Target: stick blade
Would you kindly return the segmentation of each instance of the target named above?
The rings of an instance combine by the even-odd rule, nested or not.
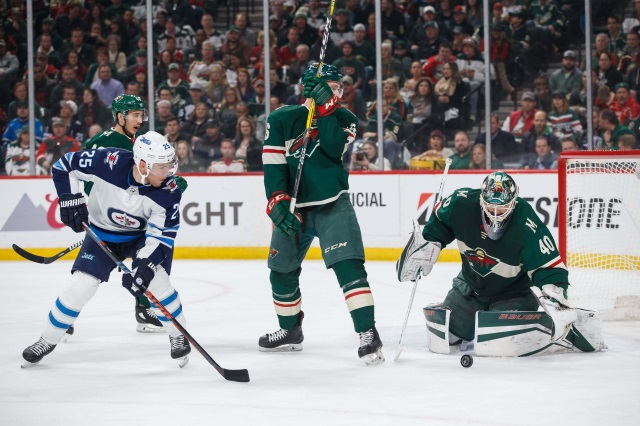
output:
[[[396,362],[398,361],[403,349],[403,348],[402,344],[400,344],[396,352],[396,354],[394,358],[394,362]]]
[[[241,382],[249,382],[250,380],[248,370],[244,369],[238,370],[233,370],[223,369],[223,376],[226,380],[230,381]]]
[[[15,252],[22,257],[33,262],[38,263],[44,264],[46,259],[42,256],[35,255],[31,253],[28,252],[15,244],[13,244],[12,247]]]

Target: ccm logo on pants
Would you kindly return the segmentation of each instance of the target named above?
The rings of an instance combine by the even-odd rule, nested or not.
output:
[[[342,243],[335,244],[331,246],[326,248],[324,251],[324,253],[328,253],[328,252],[341,247],[346,247],[348,242],[340,242]]]

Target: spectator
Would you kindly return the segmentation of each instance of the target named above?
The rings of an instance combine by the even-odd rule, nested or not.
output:
[[[189,85],[180,78],[180,66],[176,63],[171,63],[168,67],[168,76],[167,80],[161,82],[158,86],[158,91],[167,88],[171,91],[172,104],[177,107],[188,101],[190,97],[189,92]]]
[[[236,14],[234,22],[239,31],[239,39],[248,45],[250,49],[256,46],[256,36],[255,32],[248,28],[248,18],[246,13],[242,12]]]
[[[622,31],[627,35],[632,32],[633,28],[640,25],[640,1],[634,1],[634,6],[635,10],[633,15],[630,15],[625,18],[622,24]]]
[[[206,123],[211,117],[208,106],[203,102],[199,102],[195,107],[188,120],[182,125],[180,130],[182,134],[189,135],[191,143],[194,143],[196,139],[203,138],[206,134]],[[172,137],[175,135],[169,135]]]
[[[93,23],[90,28],[89,34],[86,38],[86,43],[96,49],[106,47],[106,39],[103,35],[105,32],[98,23]]]
[[[537,111],[534,116],[534,123],[531,129],[523,135],[522,142],[522,151],[527,155],[535,152],[536,142],[537,138],[541,136],[546,137],[553,149],[558,148],[558,140],[563,140],[570,136],[575,139],[573,135],[568,135],[558,139],[553,133],[551,128],[548,123],[548,117],[546,111]]]
[[[511,113],[506,119],[503,124],[502,129],[507,132],[511,133],[515,138],[515,140],[518,144],[522,144],[522,137],[524,133],[530,130],[533,125],[533,120],[534,116],[537,111],[535,108],[536,104],[536,95],[532,92],[523,92],[521,100],[521,108]]]
[[[50,17],[46,17],[46,18],[42,20],[41,27],[41,33],[40,31],[41,37],[45,34],[49,35],[51,38],[53,48],[60,54],[63,46],[63,38],[60,36],[58,31],[54,31],[54,19]]]
[[[236,106],[240,101],[238,93],[236,89],[229,86],[225,91],[224,97],[217,115],[217,118],[220,123],[222,132],[229,138],[234,138],[236,135],[236,127],[237,123]]]
[[[253,87],[255,95],[248,103],[249,111],[249,115],[256,118],[265,112],[265,84],[264,79],[258,78],[253,80]]]
[[[263,166],[262,161],[262,144],[255,136],[255,125],[254,121],[247,117],[237,119],[236,137],[234,141],[234,145],[236,150],[236,158],[244,160],[247,164],[248,171],[262,171]]]
[[[455,135],[454,142],[457,152],[449,157],[452,161],[450,168],[454,170],[468,169],[470,166],[472,154],[470,153],[472,152],[471,145],[469,137],[467,133],[463,131],[458,131]]]
[[[117,76],[117,70],[114,65],[109,62],[109,55],[108,51],[105,47],[101,47],[97,49],[96,59],[96,63],[93,63],[89,68],[85,77],[84,83],[86,87],[90,87],[94,83],[101,80],[98,70],[101,66],[105,65],[109,67],[111,76]]]
[[[630,150],[638,150],[638,142],[635,136],[633,135],[626,134],[621,136],[618,139],[619,150],[623,151]]]
[[[98,70],[99,80],[91,84],[91,88],[95,90],[103,104],[110,106],[115,97],[125,92],[122,83],[112,77],[111,66],[109,65],[101,65]]]
[[[16,105],[16,117],[10,121],[2,137],[3,144],[6,144],[17,141],[17,137],[20,130],[24,127],[29,125],[29,119],[28,104],[26,100],[18,101]],[[36,118],[34,121],[35,131],[35,138],[38,143],[42,142],[43,134],[43,128],[40,120]]]
[[[349,110],[358,118],[359,128],[364,128],[367,122],[367,113],[366,104],[362,95],[359,91],[356,91],[353,83],[353,79],[349,76],[345,75],[342,80],[343,88],[343,94],[340,100],[341,106]]]
[[[8,144],[4,158],[4,165],[6,174],[10,176],[26,176],[31,174],[30,169],[30,156],[31,154],[29,136],[29,126],[25,126],[17,133],[17,140]]]
[[[323,48],[324,24],[318,30],[318,35],[316,41],[310,47],[310,56],[314,61],[319,59],[321,50],[324,48],[325,50],[325,55],[324,59],[325,63],[333,64],[336,59],[340,57],[341,54],[340,49],[333,40],[332,36],[327,40],[326,44]]]
[[[553,134],[560,140],[567,136],[573,136],[578,140],[582,135],[583,129],[577,114],[576,112],[569,108],[569,104],[567,98],[567,93],[562,90],[552,93],[552,109],[549,115],[550,126]]]
[[[530,57],[530,48],[531,38],[529,32],[524,24],[523,14],[521,6],[512,6],[508,13],[510,25],[506,29],[506,36],[515,60],[521,63],[524,69],[531,74],[535,75],[538,70],[544,65],[545,58],[540,58],[538,54],[535,58]]]
[[[365,76],[365,69],[363,63],[353,56],[353,42],[349,41],[345,41],[342,45],[342,57],[336,60],[333,64],[335,66],[339,69],[344,76],[350,76],[354,83],[354,89],[358,89],[362,86]]]
[[[56,119],[60,119],[65,125],[65,134],[76,140],[78,143],[82,144],[85,139],[85,128],[81,122],[78,119],[76,115],[78,110],[77,104],[72,100],[62,100],[60,103],[59,117],[54,117]],[[45,138],[53,134],[53,117],[46,127],[44,132]]]
[[[485,144],[475,144],[472,149],[471,160],[469,165],[469,169],[474,170],[485,170],[489,169],[486,163],[486,148]],[[504,165],[492,152],[491,157],[491,169],[504,169]]]
[[[229,86],[226,79],[226,75],[221,65],[217,64],[212,64],[211,71],[210,80],[206,89],[206,94],[216,108],[218,108],[224,97],[224,93]]]
[[[581,149],[574,137],[567,137],[561,141],[561,148],[562,152],[573,151],[578,151]]]
[[[120,36],[112,35],[107,38],[107,49],[108,53],[109,63],[114,65],[118,74],[124,76],[127,66],[126,55],[121,49],[121,41]]]
[[[225,40],[221,46],[220,51],[223,57],[223,61],[225,56],[230,54],[232,52],[237,51],[241,53],[247,63],[249,62],[251,50],[248,44],[240,39],[240,32],[238,28],[234,25],[232,25],[227,32]]]
[[[54,48],[52,44],[52,39],[51,35],[47,34],[41,34],[39,41],[39,45],[36,50],[36,54],[40,54],[47,55],[48,62],[58,70],[63,64],[62,56]]]
[[[15,56],[9,52],[8,53],[6,41],[0,37],[0,84],[4,86],[8,86],[12,84],[17,79],[19,66],[19,62],[16,56]]]
[[[111,6],[107,7],[105,15],[108,20],[112,21],[119,17],[123,15],[123,14],[128,7],[123,4],[123,0],[111,0]]]
[[[606,85],[598,85],[597,90],[596,97],[594,101],[594,106],[598,107],[601,109],[609,109],[613,103],[615,99],[615,95],[610,88]]]
[[[52,118],[53,128],[53,134],[49,137],[44,139],[40,145],[36,154],[36,164],[40,167],[43,174],[51,174],[51,167],[65,154],[69,152],[75,152],[79,150],[80,146],[78,141],[66,134],[66,126],[64,120],[58,117]]]
[[[28,104],[27,87],[28,81],[20,81],[15,84],[13,92],[14,100],[9,103],[8,110],[8,120],[10,121],[17,117],[17,105],[20,101]],[[42,120],[42,112],[40,108],[34,108],[35,118]]]
[[[166,4],[167,12],[167,22],[172,21],[178,26],[190,26],[190,27],[194,25],[193,18],[193,10],[191,6],[187,0],[167,0]]]
[[[418,83],[416,93],[410,99],[408,103],[408,119],[412,124],[412,128],[414,136],[413,140],[409,141],[407,147],[412,154],[419,152],[422,146],[426,145],[426,137],[423,137],[434,127],[433,118],[433,85],[428,78],[422,78]]]
[[[636,63],[634,59],[640,52],[640,25],[632,32],[626,34],[626,45],[624,49],[618,52],[620,59],[617,69],[625,76],[629,73],[630,70],[637,67]]]
[[[41,65],[43,67],[45,76],[53,83],[58,81],[59,74],[59,70],[48,62],[48,56],[43,53],[37,53],[35,59],[35,64]],[[27,79],[28,70],[25,70],[24,74],[23,79]]]
[[[208,40],[203,42],[201,51],[202,53],[202,60],[192,62],[187,73],[187,79],[191,82],[197,82],[204,86],[205,86],[209,83],[216,57],[216,49],[214,43]]]
[[[159,52],[166,49],[173,50],[170,40],[175,41],[175,48],[182,50],[189,50],[193,44],[193,40],[188,31],[181,29],[177,22],[172,19],[174,18],[167,17],[165,25],[165,31],[157,37],[157,48]]]
[[[452,28],[458,27],[462,27],[462,31],[466,34],[471,35],[475,32],[473,25],[470,24],[467,18],[467,13],[465,7],[461,5],[456,5],[453,10],[453,19],[451,23]]]
[[[140,69],[144,69],[146,76],[147,62],[147,51],[144,49],[140,49],[135,52],[134,58],[134,63],[127,67],[123,75],[124,76],[123,80],[127,82],[135,80],[135,76],[136,70]]]
[[[292,27],[285,30],[285,39],[283,44],[279,44],[282,63],[283,66],[288,66],[296,60],[296,49],[300,43],[300,35],[299,31],[297,27]]]
[[[438,14],[438,20],[443,23],[441,33],[445,36],[450,33],[453,26],[453,12],[451,8],[451,0],[441,0],[439,9]]]
[[[399,85],[403,85],[405,79],[402,64],[400,61],[393,57],[392,50],[392,44],[388,41],[382,42],[381,51],[382,75],[383,81],[392,78],[396,79]],[[377,84],[375,80],[370,80],[370,85],[374,87]]]
[[[427,150],[422,153],[417,157],[433,157],[448,158],[454,156],[454,151],[446,147],[447,143],[446,142],[445,135],[439,130],[433,130],[430,134],[428,143]]]
[[[251,83],[251,79],[247,68],[239,68],[237,72],[238,76],[238,79],[236,88],[240,96],[241,101],[245,102],[249,102],[254,96],[255,92]]]
[[[321,27],[326,21],[326,17],[320,7],[320,0],[307,0],[307,21],[310,26],[317,29]]]
[[[400,117],[391,106],[383,103],[383,144],[383,151],[384,157],[388,159],[394,169],[404,168],[404,157],[403,148],[399,143],[402,127],[402,121]],[[363,133],[363,139],[369,139],[378,140],[377,127],[377,108],[372,108],[369,112],[369,121]]]
[[[311,62],[310,55],[310,49],[308,45],[304,44],[301,44],[296,47],[296,58],[289,67],[290,80],[293,84],[297,84],[300,80],[304,72],[304,71]]]
[[[35,99],[38,104],[38,107],[42,108],[47,109],[51,106],[51,94],[53,87],[53,82],[46,77],[44,68],[40,63],[35,63],[33,67],[33,76],[35,88]]]
[[[422,71],[422,67],[419,61],[415,61],[411,63],[409,73],[410,77],[404,83],[401,94],[407,103],[410,99],[416,92],[418,82],[424,78],[424,75]]]
[[[582,72],[575,66],[576,58],[575,52],[571,50],[564,51],[562,62],[562,68],[555,71],[551,76],[549,80],[550,84],[550,88],[552,92],[562,90],[568,93],[572,96],[578,93],[582,87]]]
[[[433,109],[435,118],[434,122],[442,125],[446,129],[461,129],[466,126],[463,115],[463,98],[465,94],[465,89],[462,83],[462,78],[458,69],[456,62],[443,64],[443,77],[439,79],[434,88],[434,104]]]
[[[294,16],[294,26],[298,29],[299,35],[299,39],[300,43],[305,45],[310,46],[316,41],[317,37],[317,28],[311,26],[307,24],[307,15],[302,12],[297,12]],[[255,35],[254,38],[254,43],[251,47],[255,46]]]
[[[504,127],[500,129],[500,124],[497,116],[493,113],[490,114],[490,127],[491,147],[492,155],[502,160],[512,162],[518,161],[521,149],[514,138],[513,134],[504,130]],[[475,140],[475,144],[486,144],[486,133],[484,132],[477,135]]]
[[[462,81],[469,85],[470,94],[470,109],[469,120],[475,123],[478,113],[478,108],[479,90],[484,85],[487,80],[484,71],[484,61],[479,52],[476,40],[471,37],[467,37],[463,42],[463,53],[457,56],[456,63],[462,77]]]
[[[190,96],[190,100],[180,107],[178,115],[178,118],[181,124],[185,122],[191,115],[195,109],[195,105],[203,101],[209,111],[209,116],[214,116],[216,111],[214,106],[208,98],[204,93],[204,87],[200,83],[196,81],[191,83],[189,91]]]
[[[604,52],[600,54],[598,61],[598,66],[596,70],[597,74],[597,82],[598,86],[606,85],[612,91],[614,91],[615,86],[622,81],[622,76],[618,70],[612,65],[612,54],[608,52]]]
[[[78,53],[74,50],[70,50],[65,53],[65,66],[71,67],[74,70],[76,79],[80,82],[83,82],[86,76],[88,70],[86,66],[85,66],[79,61],[79,57]]]
[[[539,0],[530,5],[528,9],[529,13],[533,16],[533,21],[538,29],[542,31],[545,48],[548,52],[560,50],[565,44],[561,38],[565,29],[565,17],[553,1],[547,0]]]
[[[186,173],[203,172],[204,168],[194,157],[190,144],[185,140],[179,140],[176,145],[175,151],[178,162],[178,171],[181,173]]]
[[[620,19],[618,16],[611,14],[607,19],[607,25],[609,41],[608,48],[609,53],[616,53],[624,50],[626,44],[625,35],[621,29],[621,24]]]
[[[439,27],[441,23],[436,22],[437,15],[435,9],[431,4],[422,8],[422,13],[420,18],[420,22],[416,22],[416,23],[408,36],[408,40],[410,41],[411,45],[410,47],[413,52],[417,52],[420,46],[427,38],[427,33],[426,31],[428,23],[433,22]]]
[[[84,43],[84,30],[77,27],[73,29],[72,28],[70,42],[67,43],[65,51],[65,55],[71,50],[75,51],[78,55],[79,62],[87,69],[95,60],[95,51],[93,47],[89,45]]]
[[[583,71],[581,79],[581,89],[576,93],[571,96],[569,101],[570,105],[576,109],[577,106],[586,111],[580,115],[586,115],[587,99],[587,71]],[[591,92],[593,97],[597,91],[597,77],[594,71],[592,69],[592,87]]]
[[[154,81],[165,81],[168,77],[168,66],[172,63],[174,63],[173,56],[170,51],[165,49],[159,54],[157,62],[154,68]]]
[[[456,60],[452,53],[451,44],[446,41],[441,43],[438,49],[438,53],[436,55],[429,57],[422,67],[423,74],[434,84],[442,78],[442,69],[445,64]]]
[[[353,55],[366,66],[371,66],[375,65],[375,58],[376,56],[375,49],[371,43],[366,38],[366,28],[361,22],[353,27],[354,36],[353,45]]]
[[[609,44],[609,36],[605,33],[598,33],[595,38],[595,47],[592,51],[592,59],[591,63],[594,70],[598,69],[598,64],[601,54],[607,52],[611,54],[610,58],[612,63],[613,68],[618,66],[618,58],[615,53],[609,52],[608,48]],[[581,66],[582,70],[586,68],[586,63]]]
[[[437,54],[440,46],[445,40],[440,34],[438,23],[434,21],[430,21],[425,24],[425,38],[417,42],[417,49],[411,49],[419,58],[429,58]]]
[[[615,112],[608,109],[604,109],[600,113],[599,125],[602,130],[602,145],[597,147],[598,149],[613,150],[619,150],[618,141],[620,137],[626,134],[633,134],[628,128],[620,123]]]
[[[83,101],[78,110],[77,118],[81,122],[85,129],[90,129],[94,124],[98,124],[102,128],[106,128],[109,124],[111,120],[111,115],[109,111],[98,97],[96,91],[93,89],[85,89],[83,92]]]
[[[375,140],[367,140],[361,144],[361,148],[355,149],[351,156],[351,161],[349,166],[349,170],[353,170],[376,171],[381,170],[378,166],[378,152],[377,145]],[[393,169],[388,159],[383,157],[383,170],[387,171]]]
[[[506,40],[503,22],[497,22],[491,25],[491,29],[490,62],[494,65],[496,74],[502,89],[505,93],[510,95],[512,100],[516,103],[517,97],[516,89],[512,85],[507,72],[507,65],[511,70],[513,59],[510,54],[510,47]],[[484,43],[482,43],[482,51],[484,51]]]
[[[257,38],[257,45],[251,50],[248,64],[256,69],[261,68],[261,64],[264,60],[264,30],[259,30]],[[271,59],[272,63],[282,64],[280,53],[280,48],[276,44],[275,34],[273,30],[269,30],[270,44],[271,48],[271,52],[270,52],[273,57]]]
[[[340,46],[346,41],[354,41],[355,37],[352,29],[348,22],[348,15],[345,9],[336,9],[334,16],[334,21],[332,26],[330,30],[330,37],[335,45]],[[383,18],[383,24],[384,22],[384,16]]]
[[[537,158],[530,162],[523,165],[524,169],[549,169],[553,170],[557,169],[558,163],[558,157],[551,149],[551,145],[548,139],[543,136],[538,136],[535,143],[535,147]]]
[[[221,141],[220,150],[223,157],[218,161],[212,161],[207,171],[210,173],[243,173],[247,171],[244,160],[236,158],[235,148],[232,139],[225,139]]]
[[[405,18],[401,11],[396,10],[395,4],[393,0],[381,0],[380,6],[381,16],[381,27],[385,38],[399,39],[403,40],[408,36]]]
[[[208,164],[221,157],[220,147],[222,140],[226,138],[220,131],[219,125],[215,119],[209,119],[205,125],[206,133],[204,137],[191,143],[192,149],[196,160],[203,164]]]
[[[621,82],[616,85],[615,89],[615,99],[610,109],[615,112],[620,123],[630,129],[633,133],[637,132],[640,125],[640,106],[630,95],[630,90],[629,85],[625,82]]]
[[[476,0],[467,0],[466,3],[467,4],[466,17],[467,22],[472,25],[473,28],[480,28],[483,24],[483,8],[482,1]],[[494,6],[500,3],[494,3]]]
[[[279,79],[276,69],[271,68],[270,73],[270,82],[271,86],[270,88],[271,96],[277,96],[281,104],[285,102],[290,93],[290,87]]]
[[[191,140],[192,144],[194,139],[190,137],[189,133],[182,131],[180,126],[177,117],[173,116],[169,116],[165,121],[164,132],[165,132],[164,136],[171,145],[175,146],[179,140]],[[188,120],[185,124],[189,122]]]
[[[77,80],[75,70],[70,66],[63,66],[61,70],[61,81],[53,87],[51,94],[51,102],[54,103],[59,102],[63,97],[64,91],[70,87],[73,87],[76,97],[75,101],[80,102],[82,99],[82,94],[84,90],[84,86],[81,82]]]

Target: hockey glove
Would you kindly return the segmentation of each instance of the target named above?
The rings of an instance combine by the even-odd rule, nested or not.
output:
[[[577,320],[577,313],[570,305],[566,293],[566,284],[558,284],[564,287],[552,284],[546,284],[541,287],[533,286],[530,288],[538,300],[540,305],[553,321],[553,328],[552,341],[556,341],[566,336],[571,326]]]
[[[148,259],[135,259],[133,262],[134,274],[124,274],[122,278],[122,286],[128,290],[134,297],[138,297],[142,296],[155,276],[156,270],[156,266]]]
[[[60,213],[61,221],[72,229],[77,233],[84,231],[82,224],[84,222],[88,222],[88,210],[83,196],[81,193],[73,194],[68,193],[64,194],[60,194],[58,202],[60,207]]]
[[[286,235],[292,235],[300,228],[302,220],[301,216],[297,213],[291,213],[290,208],[291,198],[285,193],[281,191],[275,191],[269,200],[266,211],[277,228]]]
[[[174,180],[179,189],[181,193],[185,192],[188,186],[188,182],[187,181],[184,177],[175,175]]]
[[[396,269],[398,280],[402,282],[407,281],[415,281],[420,275],[425,276],[429,274],[437,260],[441,250],[441,243],[427,241],[423,238],[419,223],[414,220],[413,223],[414,229],[412,234],[402,253],[396,264]]]
[[[326,116],[332,114],[340,105],[339,100],[325,80],[316,76],[305,83],[304,86],[303,96],[307,98],[313,98],[316,104],[317,109],[319,116]]]

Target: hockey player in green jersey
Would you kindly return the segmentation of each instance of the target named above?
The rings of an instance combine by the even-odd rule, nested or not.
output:
[[[326,267],[333,269],[341,288],[356,331],[360,337],[359,357],[369,366],[383,363],[382,343],[375,327],[374,302],[364,266],[364,250],[358,221],[348,195],[348,172],[342,167],[342,156],[349,143],[353,143],[356,133],[357,117],[338,103],[342,93],[342,75],[335,66],[323,64],[320,77],[316,77],[319,64],[310,64],[305,71],[303,77],[305,104],[281,107],[270,114],[267,125],[263,153],[265,191],[268,200],[267,212],[274,224],[268,260],[273,301],[280,329],[259,338],[260,351],[301,350],[303,338],[302,327],[301,295],[299,283],[302,262],[314,238],[318,237]],[[297,197],[295,214],[290,212],[291,194],[294,185],[311,99],[315,100],[316,107]]]
[[[115,98],[111,105],[112,114],[115,122],[113,127],[98,134],[86,143],[84,149],[116,148],[132,150],[136,135],[141,127],[148,119],[147,110],[143,100],[139,96],[124,94]],[[160,333],[164,332],[164,328],[151,309],[149,300],[143,295],[136,299],[135,316],[137,323],[136,329],[140,332]],[[186,181],[176,176],[176,182],[182,193],[186,188]],[[91,183],[85,185],[85,192],[89,193],[91,189]]]
[[[397,264],[398,280],[403,281],[415,281],[419,274],[428,275],[440,254],[440,249],[456,239],[463,266],[441,306],[450,311],[449,340],[474,341],[476,311],[537,311],[539,304],[553,321],[552,342],[564,338],[577,316],[575,309],[571,308],[567,298],[568,272],[559,254],[552,236],[528,202],[518,196],[518,188],[512,177],[505,172],[499,171],[486,176],[481,189],[461,188],[435,206],[434,211],[421,233],[416,229]]]

